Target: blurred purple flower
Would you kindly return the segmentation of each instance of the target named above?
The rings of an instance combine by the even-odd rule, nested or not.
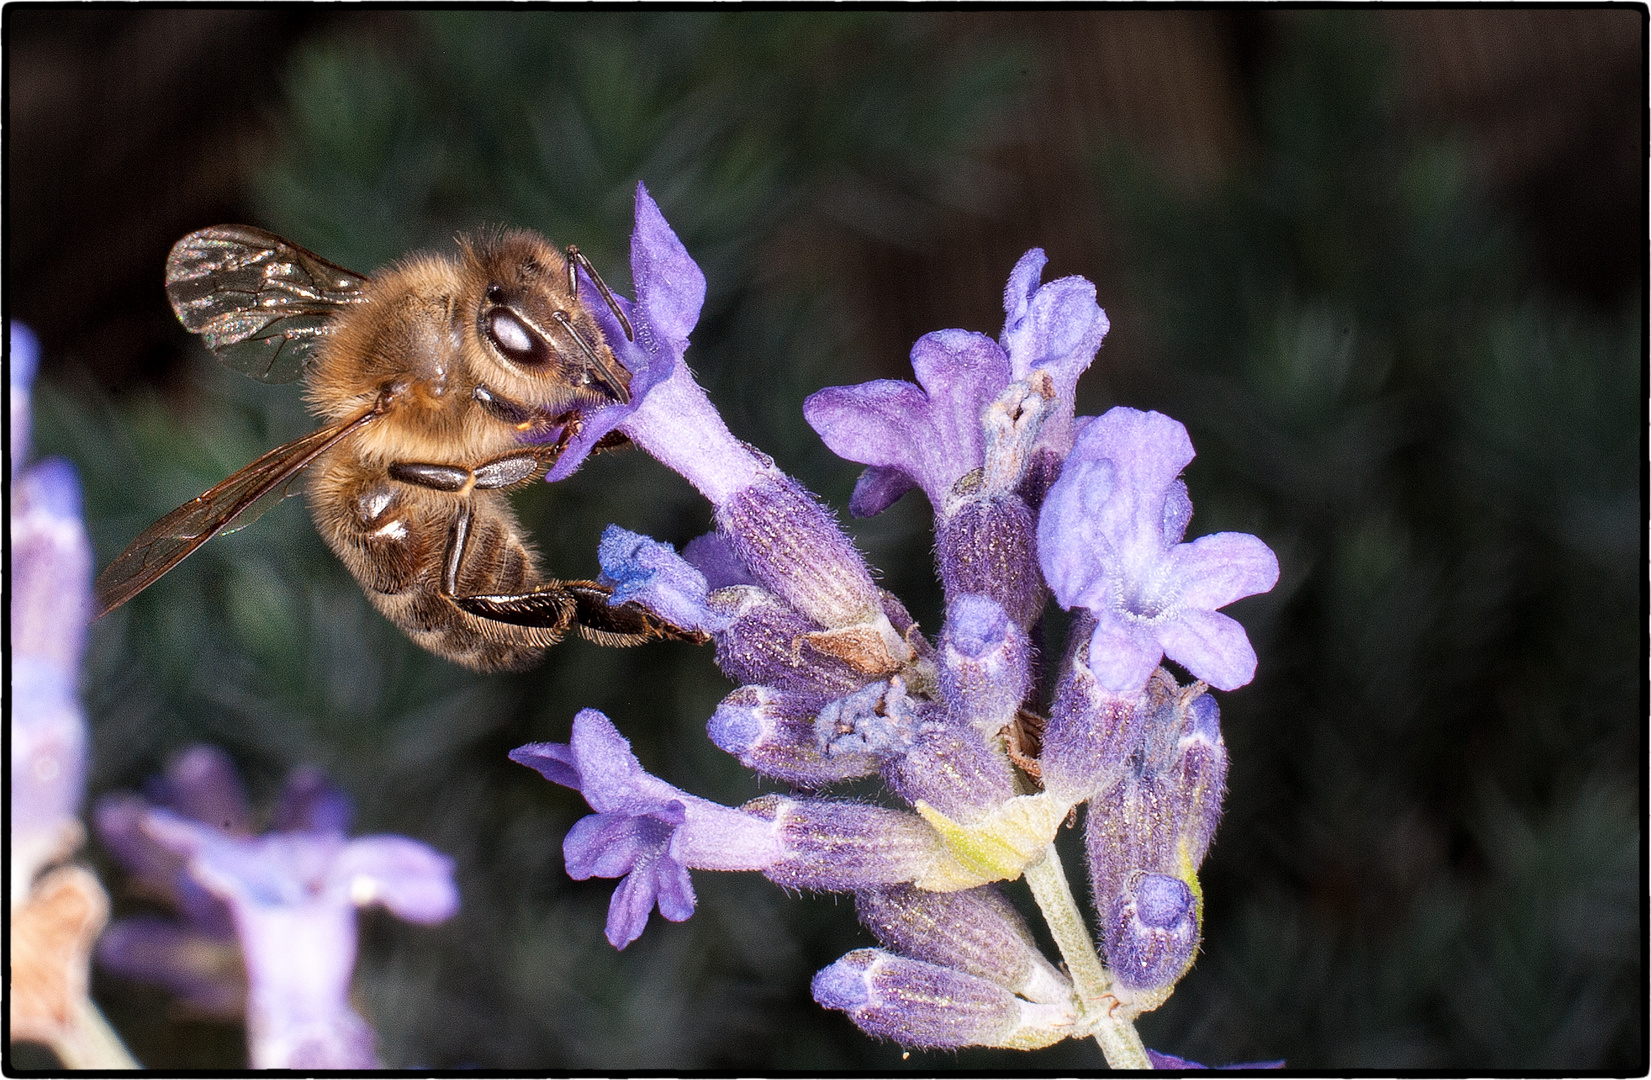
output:
[[[10,329],[12,365],[9,387],[14,481],[12,491],[10,552],[13,575],[10,588],[12,680],[11,743],[11,903],[14,908],[26,897],[39,871],[78,848],[85,833],[78,814],[85,782],[87,731],[77,689],[92,606],[92,549],[82,521],[80,486],[72,465],[57,458],[22,467],[28,452],[29,387],[37,360],[33,335],[15,322]]]
[[[1274,586],[1279,565],[1272,551],[1254,535],[1222,532],[1181,544],[1193,508],[1179,474],[1195,455],[1184,426],[1160,414],[1119,407],[1085,425],[1061,474],[1043,503],[1038,526],[1038,553],[1045,577],[1063,608],[1086,608],[1095,618],[1088,663],[1101,687],[1120,694],[1139,690],[1165,655],[1220,690],[1232,690],[1252,680],[1257,658],[1241,625],[1215,609]]]
[[[459,904],[450,859],[419,842],[393,835],[347,839],[340,825],[347,815],[342,798],[306,769],[293,774],[277,817],[291,829],[257,837],[220,827],[238,825],[237,785],[222,753],[199,747],[186,754],[155,790],[176,805],[213,815],[204,821],[161,807],[136,808],[132,799],[105,802],[99,820],[123,860],[156,873],[168,855],[182,861],[186,877],[227,907],[244,960],[247,986],[246,1009],[251,1065],[256,1068],[378,1068],[373,1031],[348,1003],[356,950],[355,908],[378,903],[410,922],[435,923],[452,916]],[[177,931],[197,928],[189,924],[168,930],[139,924],[117,941],[114,966],[137,973],[149,960],[148,977],[180,983],[193,1001],[213,1001],[199,966],[167,947],[199,944]],[[135,808],[138,836],[123,831]]]

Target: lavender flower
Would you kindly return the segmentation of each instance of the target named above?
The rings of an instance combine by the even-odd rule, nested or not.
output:
[[[1072,415],[1075,386],[1108,329],[1091,284],[1078,277],[1040,284],[1044,254],[1031,250],[1010,275],[1000,339],[953,329],[924,336],[911,351],[916,384],[886,380],[819,391],[804,412],[830,448],[867,466],[850,504],[854,514],[875,514],[912,487],[922,487],[935,513],[936,559],[947,602],[937,647],[873,577],[826,509],[764,456],[732,437],[682,361],[705,281],[642,191],[631,255],[638,291],[636,370],[657,371],[617,427],[712,501],[717,530],[678,553],[668,545],[611,527],[598,551],[612,596],[713,637],[718,666],[738,684],[707,723],[711,740],[761,775],[812,791],[875,775],[910,811],[818,796],[768,795],[731,809],[694,796],[645,772],[609,719],[589,709],[577,714],[570,742],[524,745],[510,757],[583,794],[595,813],[574,824],[563,844],[570,877],[616,877],[606,936],[618,948],[639,937],[653,908],[673,922],[693,913],[692,869],[755,870],[786,887],[853,892],[862,921],[884,947],[855,950],[815,976],[814,997],[870,1033],[916,1046],[1042,1046],[1073,1035],[1096,1037],[1114,1067],[1150,1067],[1131,1020],[1162,1002],[1197,952],[1203,903],[1196,875],[1219,814],[1227,760],[1204,683],[1183,690],[1157,664],[1166,654],[1222,689],[1248,682],[1256,662],[1241,628],[1213,610],[1276,581],[1277,560],[1255,537],[1224,534],[1181,545],[1192,507],[1176,476],[1193,456],[1183,428],[1164,417],[1120,409],[1084,426]],[[1072,810],[1088,801],[1087,854],[1109,970],[1098,959],[1051,841]],[[1039,622],[1052,586],[1063,607],[1077,610],[1048,720],[1037,714]],[[1018,914],[992,884],[1025,875],[1072,976],[1044,959]]]
[[[1095,618],[1088,663],[1103,688],[1126,693],[1142,687],[1165,654],[1220,690],[1233,690],[1254,677],[1256,656],[1241,625],[1216,610],[1238,599],[1270,589],[1278,579],[1278,560],[1264,543],[1249,534],[1219,533],[1181,544],[1193,508],[1179,475],[1195,454],[1183,425],[1160,414],[1118,407],[1085,426],[1043,506],[1038,525],[1038,551],[1044,574],[1062,607],[1087,609]]]
[[[148,798],[129,793],[111,794],[99,800],[94,818],[98,838],[127,872],[131,889],[177,910],[180,919],[140,916],[115,921],[99,943],[97,957],[102,968],[130,980],[161,986],[201,1013],[227,1019],[243,1016],[246,997],[245,972],[229,906],[190,876],[185,859],[157,842],[143,830],[144,820],[153,804],[235,836],[252,836],[251,811],[229,755],[217,748],[198,744],[175,757],[163,775],[148,784]]]
[[[12,1037],[49,1045],[68,1068],[130,1068],[137,1067],[88,996],[91,947],[108,919],[108,900],[96,876],[80,866],[49,867],[71,855],[85,839],[79,815],[87,764],[87,727],[77,688],[92,604],[91,547],[82,521],[79,483],[72,465],[55,458],[23,468],[29,451],[31,383],[38,365],[38,344],[27,328],[13,322],[9,329],[11,369],[8,409],[12,426],[11,589],[10,842],[11,976],[9,1009]]]
[[[985,464],[986,439],[981,416],[1013,381],[1027,382],[1040,373],[1050,378],[1054,399],[1061,403],[1041,440],[1063,457],[1068,444],[1072,398],[1077,378],[1090,364],[1110,325],[1096,302],[1093,284],[1074,276],[1039,286],[1038,279],[1047,260],[1040,248],[1031,250],[1016,265],[1005,293],[1006,324],[999,341],[961,330],[937,331],[919,340],[910,354],[917,384],[888,380],[822,390],[805,401],[804,416],[837,455],[869,466],[857,484],[849,507],[856,516],[876,515],[912,487],[921,487],[939,516],[948,516],[956,482]]]
[[[829,890],[888,884],[918,878],[938,856],[939,844],[931,831],[916,817],[857,803],[766,797],[735,810],[686,793],[644,771],[611,721],[594,709],[576,715],[570,743],[532,743],[510,752],[511,759],[535,769],[548,779],[581,792],[596,813],[577,822],[563,841],[569,875],[578,881],[591,877],[622,878],[609,906],[607,940],[620,949],[639,937],[654,906],[670,922],[690,917],[696,904],[688,869],[755,870],[790,887]]]
[[[254,837],[160,807],[149,807],[137,818],[141,834],[162,851],[182,860],[187,876],[228,908],[245,965],[247,1027],[253,1068],[379,1068],[373,1030],[349,1005],[349,990],[356,954],[355,908],[378,903],[407,921],[428,924],[448,919],[459,905],[450,860],[422,843],[398,836],[345,837],[343,798],[324,786],[312,772],[301,770],[290,780],[278,817],[288,830]],[[171,771],[172,799],[181,803],[231,805],[220,779],[184,784],[188,790],[179,794],[177,781],[214,759],[211,752],[196,750]],[[188,978],[175,957],[160,956],[151,974]],[[134,948],[161,949],[165,938],[129,938]],[[126,858],[161,864],[153,850],[144,855],[127,845]],[[142,966],[139,956],[127,955],[115,961],[129,970]],[[122,804],[111,802],[110,818],[117,818]]]

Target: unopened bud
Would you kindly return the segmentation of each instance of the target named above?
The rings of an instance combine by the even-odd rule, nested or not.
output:
[[[993,738],[1014,719],[1026,695],[1030,684],[1030,645],[1024,630],[1008,617],[1002,605],[982,595],[961,595],[950,602],[938,653],[940,690],[954,719],[971,726],[985,738]]]
[[[856,909],[860,920],[882,944],[906,956],[988,979],[1033,1001],[1062,1005],[1071,1001],[1072,985],[1039,951],[1023,918],[994,885],[940,894],[902,885],[856,892]]]
[[[763,774],[805,788],[818,788],[834,782],[874,774],[884,759],[877,753],[848,751],[826,752],[816,736],[816,716],[820,708],[817,695],[801,695],[763,686],[746,685],[726,696],[708,723],[708,735],[717,746]]]
[[[1069,1035],[1074,1016],[1069,1008],[1024,1001],[994,982],[948,968],[877,949],[860,949],[849,953],[816,975],[811,986],[816,1001],[824,1007],[842,1010],[865,1032],[907,1045],[934,1048],[978,1045],[1026,1048],[1047,1045]]]
[[[1178,877],[1157,873],[1136,874],[1123,892],[1110,903],[1103,917],[1103,944],[1107,962],[1116,979],[1131,990],[1151,990],[1172,985],[1190,968],[1199,942],[1199,900],[1190,886]]]
[[[766,877],[785,887],[826,891],[849,891],[915,880],[942,856],[939,836],[916,815],[861,803],[822,799],[798,799],[772,794],[745,803],[739,810],[775,823],[783,854],[763,870]]]

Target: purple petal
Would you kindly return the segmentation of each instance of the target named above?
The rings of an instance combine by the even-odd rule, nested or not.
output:
[[[658,894],[658,883],[650,867],[644,867],[627,875],[615,889],[611,897],[605,931],[606,939],[617,949],[622,949],[642,935]]]
[[[239,953],[232,937],[213,937],[158,918],[141,916],[113,922],[98,940],[96,953],[99,966],[124,978],[163,987],[196,1009],[228,1019],[238,1016],[244,1008],[246,989]]]
[[[687,348],[689,335],[697,323],[706,292],[706,279],[662,214],[643,184],[637,186],[631,253],[631,268],[639,305],[654,329],[668,338],[678,354]]]
[[[1109,321],[1096,302],[1094,285],[1082,277],[1064,277],[1041,287],[1037,284],[1047,260],[1040,249],[1031,249],[1013,269],[1005,293],[1006,321],[1000,339],[1011,360],[1013,379],[1024,380],[1037,370],[1048,374],[1053,382],[1058,406],[1045,421],[1036,443],[1064,456],[1071,446],[1074,430],[1072,419],[1076,381],[1090,363],[1109,329]]]
[[[697,320],[705,294],[705,278],[642,185],[638,186],[630,265],[638,299],[634,305],[621,296],[614,298],[632,326],[636,340],[629,340],[604,299],[587,280],[580,278],[580,301],[595,319],[619,362],[631,373],[630,403],[597,409],[582,417],[581,428],[546,475],[547,482],[562,480],[577,470],[599,440],[634,415],[648,394],[672,376]]]
[[[274,830],[280,832],[299,831],[347,833],[353,815],[353,807],[348,797],[328,780],[324,772],[314,766],[302,766],[289,773],[274,815]]]
[[[580,819],[565,836],[563,846],[567,873],[573,880],[585,880],[592,877],[617,878],[627,874],[649,853],[662,851],[670,837],[670,825],[651,817],[642,817],[621,813],[592,814]]]
[[[442,922],[458,910],[459,898],[453,879],[453,860],[425,844],[399,835],[380,835],[353,839],[339,854],[328,876],[345,888],[356,906],[379,903],[404,920],[424,924]]]
[[[585,709],[575,716],[570,744],[587,803],[598,812],[652,813],[683,793],[645,772],[631,751],[628,742],[601,711]]]
[[[657,902],[661,915],[668,921],[681,922],[691,917],[695,909],[696,899],[688,868],[666,855],[656,862]]]
[[[1278,582],[1279,566],[1276,556],[1264,542],[1250,534],[1226,532],[1203,536],[1189,544],[1178,545],[1171,553],[1169,590],[1180,606],[1213,611],[1244,597],[1266,592]]]
[[[540,772],[547,780],[577,791],[581,790],[581,781],[575,764],[571,746],[563,743],[540,742],[527,744],[510,751],[507,755],[511,760]]]
[[[759,581],[736,553],[726,537],[719,532],[713,531],[701,535],[688,542],[682,552],[682,557],[692,566],[703,574],[708,588],[713,591],[736,585],[758,585]]]
[[[1218,612],[1187,610],[1157,626],[1157,635],[1166,655],[1183,666],[1196,677],[1221,690],[1234,690],[1254,679],[1257,657],[1242,626],[1231,618]]]
[[[141,827],[143,818],[149,808],[145,800],[135,794],[115,792],[98,800],[94,816],[96,832],[103,845],[128,872],[152,888],[167,888],[172,877],[183,866],[182,857],[152,839]]]
[[[1039,562],[1046,581],[1062,607],[1092,606],[1100,597],[1108,571],[1118,574],[1117,560],[1109,537],[1101,531],[1102,510],[1118,485],[1118,471],[1110,461],[1088,459],[1075,452],[1066,462],[1060,477],[1049,491],[1039,513],[1037,530]]]
[[[1117,694],[1131,693],[1141,689],[1158,665],[1164,650],[1154,636],[1140,627],[1120,620],[1103,611],[1098,611],[1096,628],[1091,639],[1089,655],[1089,665],[1100,687]]]
[[[874,516],[886,509],[906,493],[919,485],[904,472],[896,468],[877,466],[869,466],[862,472],[850,497],[849,508],[851,515],[862,518]]]
[[[1138,569],[1157,561],[1164,551],[1165,509],[1173,483],[1195,454],[1184,425],[1162,414],[1117,407],[1086,426],[1071,455],[1075,458],[1109,461],[1117,469],[1116,488],[1099,508],[1098,529],[1110,540],[1125,564],[1125,573],[1136,578]]]
[[[1009,277],[1004,294],[1004,307],[1006,315],[1006,328],[1020,324],[1026,319],[1032,298],[1038,289],[1042,272],[1048,260],[1042,248],[1031,248],[1018,260]]]
[[[847,460],[889,468],[898,468],[914,476],[918,471],[910,426],[923,414],[927,400],[922,390],[910,382],[883,379],[850,386],[826,387],[809,396],[804,403],[804,418],[834,453]]]
[[[727,620],[707,607],[709,588],[705,576],[675,552],[672,546],[610,524],[603,532],[598,551],[604,582],[614,586],[609,604],[637,603],[677,626],[712,632],[726,628]]]
[[[252,830],[251,811],[234,762],[224,750],[214,746],[198,744],[188,748],[171,761],[164,775],[144,786],[151,800],[197,821],[229,833],[250,834]]]
[[[898,469],[922,487],[933,505],[940,507],[957,479],[982,464],[984,439],[981,413],[1009,382],[1008,358],[992,338],[960,330],[945,330],[926,335],[912,347],[912,363],[919,385],[889,379],[821,390],[805,401],[805,417],[835,454],[846,459],[886,469]],[[861,507],[875,505],[876,499],[860,498]]]

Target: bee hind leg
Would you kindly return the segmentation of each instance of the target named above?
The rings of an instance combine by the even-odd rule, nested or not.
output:
[[[459,608],[477,617],[504,623],[547,630],[558,639],[573,629],[595,643],[611,646],[629,646],[657,639],[680,640],[703,644],[710,639],[704,633],[680,628],[631,603],[609,606],[612,589],[592,581],[549,581],[530,592],[488,595],[457,595],[457,582],[469,539],[472,511],[467,503],[454,521],[449,540],[441,588],[442,595]]]

